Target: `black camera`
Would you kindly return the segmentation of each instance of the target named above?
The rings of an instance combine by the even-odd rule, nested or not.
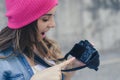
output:
[[[99,55],[98,51],[94,48],[94,46],[87,40],[82,41],[84,40],[80,41],[79,43],[75,44],[73,48],[69,51],[71,52],[69,52],[65,55],[64,59],[67,59],[69,55],[73,56],[74,57],[79,61],[83,62],[83,63],[87,65],[84,66],[75,68],[66,70],[62,70],[65,71],[73,71],[84,68],[85,67],[89,67],[87,68],[93,69],[97,71],[98,69],[99,63],[100,65]]]

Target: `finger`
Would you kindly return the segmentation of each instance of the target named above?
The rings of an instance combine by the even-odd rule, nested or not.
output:
[[[61,68],[66,66],[71,63],[71,62],[75,60],[75,57],[71,58],[70,59],[63,62],[57,65],[58,66]]]

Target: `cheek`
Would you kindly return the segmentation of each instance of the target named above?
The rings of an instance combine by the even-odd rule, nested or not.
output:
[[[41,22],[43,21],[38,21],[37,23],[38,29],[41,33],[47,26],[47,23]]]

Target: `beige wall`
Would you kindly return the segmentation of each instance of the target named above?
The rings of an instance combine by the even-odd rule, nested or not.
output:
[[[79,40],[87,39],[94,43],[95,46],[100,50],[111,50],[111,49],[115,50],[119,50],[120,46],[120,35],[119,37],[120,31],[120,5],[120,1],[117,2],[117,0],[59,0],[60,3],[59,4],[56,16],[56,21],[57,27],[50,32],[49,31],[49,36],[54,37],[59,42],[62,47],[62,49],[66,51],[70,50],[75,43],[81,41]],[[3,3],[1,2],[4,0],[0,0],[0,26],[4,26],[5,26],[6,20],[3,13],[5,12]],[[1,28],[3,27],[0,27]]]

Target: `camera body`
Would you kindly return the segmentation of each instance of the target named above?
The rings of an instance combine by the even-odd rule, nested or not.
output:
[[[86,40],[82,41],[84,40],[80,41],[79,43],[75,44],[73,48],[72,48],[70,52],[68,52],[68,54],[76,58],[77,60],[82,62],[85,63],[88,68],[93,69],[97,71],[98,69],[99,63],[100,65],[99,57],[99,53],[98,52],[94,47],[88,40]]]

